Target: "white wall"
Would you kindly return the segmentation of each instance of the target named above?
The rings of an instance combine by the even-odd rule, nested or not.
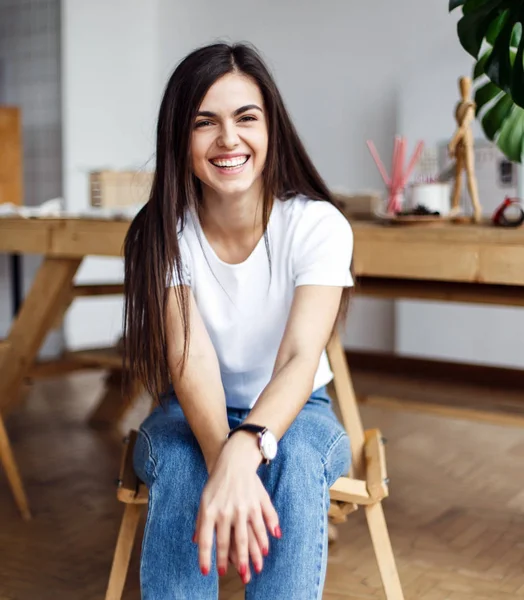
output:
[[[64,195],[68,208],[77,210],[88,206],[88,171],[107,167],[115,169],[144,167],[154,153],[155,116],[159,99],[158,53],[157,38],[158,22],[157,3],[152,0],[62,0],[62,18],[64,169]],[[120,334],[122,323],[122,299],[101,299],[77,300],[67,315],[65,328],[67,344],[71,348],[111,344]],[[123,279],[123,262],[119,259],[89,258],[81,265],[76,282],[117,282]]]

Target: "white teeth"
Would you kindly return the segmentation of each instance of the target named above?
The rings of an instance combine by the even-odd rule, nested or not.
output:
[[[238,157],[231,159],[218,159],[210,161],[216,166],[219,167],[237,167],[242,165],[246,163],[249,157],[247,156]]]

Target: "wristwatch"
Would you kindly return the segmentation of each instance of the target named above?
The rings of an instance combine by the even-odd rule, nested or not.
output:
[[[263,464],[267,464],[276,457],[278,445],[274,434],[266,427],[261,426],[249,423],[249,424],[244,423],[234,428],[228,433],[227,438],[228,439],[235,433],[242,430],[254,433],[257,435],[258,439],[259,448],[263,458]]]

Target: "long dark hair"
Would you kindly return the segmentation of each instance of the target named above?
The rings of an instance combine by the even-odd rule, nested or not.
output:
[[[292,123],[273,78],[255,49],[248,45],[217,43],[193,51],[177,66],[166,86],[159,111],[156,145],[156,168],[149,200],[131,223],[124,245],[125,266],[124,291],[125,296],[123,345],[124,351],[124,395],[130,393],[138,380],[155,399],[168,389],[169,381],[166,341],[165,313],[169,289],[167,285],[173,269],[182,280],[182,267],[178,233],[183,227],[187,207],[196,207],[201,200],[201,186],[191,169],[190,146],[196,113],[208,90],[217,80],[228,73],[237,72],[247,76],[256,82],[261,91],[267,116],[269,138],[267,157],[263,173],[263,225],[266,232],[272,198],[287,199],[299,193],[311,199],[333,202],[330,192],[309,157]],[[187,358],[189,334],[189,294],[186,286],[175,286],[175,293],[182,316],[184,335],[183,361]],[[350,292],[345,288],[338,317],[345,316]]]

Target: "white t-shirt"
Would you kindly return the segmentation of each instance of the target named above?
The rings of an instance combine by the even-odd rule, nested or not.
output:
[[[305,285],[353,286],[350,268],[353,246],[353,232],[347,220],[336,207],[325,201],[310,200],[300,195],[288,200],[274,202],[267,229],[271,270],[264,236],[248,258],[240,264],[227,264],[218,257],[207,240],[195,215],[188,213],[184,230],[179,234],[183,269],[182,283],[191,286],[198,307],[217,354],[227,403],[230,407],[251,408],[270,380],[291,307],[295,287]],[[328,383],[333,376],[324,350],[319,363],[312,391]],[[172,281],[179,283],[175,273]]]

